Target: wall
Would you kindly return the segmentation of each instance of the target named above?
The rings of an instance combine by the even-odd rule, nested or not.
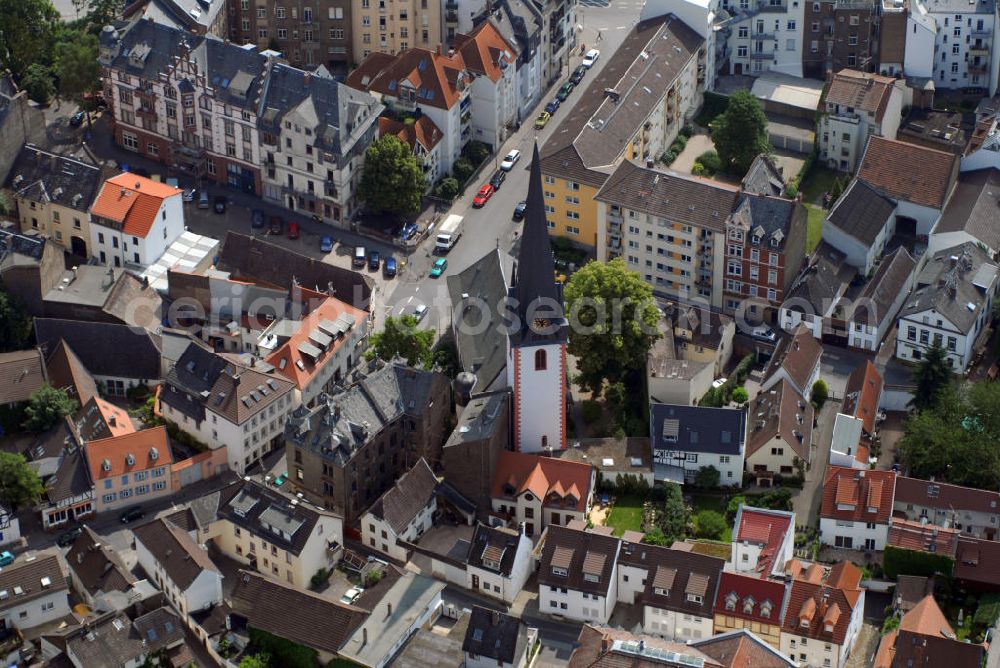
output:
[[[20,525],[20,520],[16,517],[12,517],[6,509],[0,507],[0,546],[20,541],[21,536]]]
[[[846,255],[845,263],[859,269],[860,273],[867,275],[872,269],[876,259],[881,256],[889,237],[895,230],[895,220],[891,218],[883,229],[878,233],[874,242],[869,246],[854,237],[849,235],[825,219],[822,232],[822,239]]]
[[[592,248],[596,247],[598,230],[597,225],[597,215],[598,204],[594,199],[598,189],[592,186],[557,177],[543,175],[543,189],[550,235],[566,237],[582,247]]]
[[[164,569],[157,556],[153,555],[141,540],[136,539],[135,544],[138,563],[164,593],[171,604],[180,611],[182,619],[190,613],[200,611],[222,602],[223,598],[222,587],[222,577],[221,573],[204,570],[198,576],[185,590],[181,590]]]
[[[388,523],[370,513],[366,513],[361,520],[362,542],[365,546],[381,552],[399,561],[406,562],[408,558],[408,551],[402,546],[397,544],[397,537],[395,532]]]
[[[776,435],[746,459],[746,471],[756,472],[758,466],[764,466],[766,471],[776,474],[787,475],[793,475],[797,473],[793,463],[797,456],[794,449],[781,438],[777,433]],[[772,449],[777,449],[777,454],[772,454]]]
[[[763,624],[758,621],[750,620],[739,617],[716,613],[714,616],[713,633],[718,634],[744,629],[750,631],[776,649],[780,650],[780,623],[770,624]]]
[[[647,382],[650,397],[661,403],[691,405],[703,396],[709,390],[714,379],[714,365],[710,364],[703,367],[689,378],[656,377],[648,376]]]
[[[509,359],[508,383],[514,390],[515,411],[514,420],[514,446],[516,450],[529,453],[543,452],[546,447],[558,449],[565,447],[565,404],[566,358],[565,344],[551,344],[547,345],[511,348]],[[544,350],[545,358],[545,369],[536,369],[536,354]]]
[[[648,605],[643,606],[643,632],[683,643],[689,640],[696,640],[710,637],[713,632],[713,619],[663,609]]]
[[[933,20],[928,17],[922,6],[917,5],[914,9],[918,16],[908,15],[907,20],[906,41],[903,68],[907,75],[914,77],[929,78],[934,75],[936,26]]]
[[[318,370],[305,387],[301,389],[301,404],[308,406],[312,406],[318,394],[327,390],[339,371],[339,377],[345,376],[359,359],[364,350],[358,347],[358,342],[367,337],[371,327],[371,320],[367,318],[360,322],[353,328],[333,354],[326,356],[323,366]]]
[[[616,567],[612,572],[608,595],[590,595],[576,590],[558,591],[553,591],[551,586],[539,584],[539,611],[544,614],[559,615],[567,619],[594,624],[606,624],[613,611],[617,597],[617,584]]]
[[[842,649],[840,645],[825,642],[821,639],[805,638],[796,634],[791,634],[782,630],[780,636],[780,650],[783,655],[794,658],[800,665],[821,666],[832,668],[843,668],[840,658]]]
[[[131,472],[94,481],[95,505],[96,512],[112,511],[172,495],[175,492],[169,464],[157,468]]]
[[[875,523],[871,529],[865,521],[843,522],[828,518],[820,518],[820,524],[821,543],[825,545],[836,546],[836,537],[852,538],[852,544],[850,549],[879,551],[884,549],[888,535],[888,525]],[[865,540],[873,540],[873,546],[869,548],[865,547]]]
[[[27,629],[51,622],[70,614],[68,590],[64,589],[41,597],[35,598],[22,604],[12,606],[0,613],[0,618],[6,626],[21,629]]]

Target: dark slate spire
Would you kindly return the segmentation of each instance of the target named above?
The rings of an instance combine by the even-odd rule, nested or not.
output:
[[[544,199],[538,147],[536,142],[533,153],[523,229],[510,297],[516,300],[515,310],[521,321],[521,338],[523,342],[565,339],[565,320],[562,305],[562,288],[555,283],[554,262],[548,229]],[[551,324],[547,327],[535,326],[535,320],[543,319]]]

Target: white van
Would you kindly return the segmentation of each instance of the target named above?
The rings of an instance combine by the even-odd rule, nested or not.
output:
[[[366,263],[366,251],[364,247],[359,246],[355,248],[353,262],[353,266],[357,268],[358,267],[364,267]]]

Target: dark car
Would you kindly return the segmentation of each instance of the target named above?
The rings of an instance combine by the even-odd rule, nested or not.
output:
[[[417,225],[412,222],[406,222],[402,227],[399,236],[404,240],[409,240],[416,234],[417,230]]]
[[[574,89],[575,88],[575,84],[571,82],[567,82],[560,88],[557,94],[557,98],[562,102],[565,102]]]
[[[278,216],[272,216],[269,220],[269,233],[272,235],[282,235],[284,227],[284,223],[282,218]]]
[[[558,109],[561,103],[559,99],[555,98],[546,105],[545,111],[553,115]]]
[[[525,214],[526,208],[526,201],[520,201],[515,207],[513,214],[513,220],[518,221],[523,220]]]
[[[370,251],[368,258],[368,266],[369,270],[373,271],[377,271],[380,267],[381,263],[380,255],[378,251]]]
[[[78,112],[72,115],[70,119],[69,124],[73,127],[79,127],[83,122],[86,118],[86,112],[82,111],[78,111]]]
[[[588,71],[588,68],[580,64],[574,71],[570,77],[569,81],[576,85],[581,82]]]
[[[146,513],[140,508],[136,507],[123,510],[120,516],[121,523],[126,524],[144,518]]]
[[[252,210],[252,219],[251,224],[254,229],[261,228],[265,226],[265,217],[263,211],[256,209]]]
[[[383,264],[383,271],[386,278],[391,278],[396,276],[397,270],[397,264],[395,258],[391,256],[387,256]]]
[[[298,223],[294,221],[291,221],[288,226],[287,238],[290,240],[295,240],[299,239],[300,235],[300,227]]]
[[[217,195],[214,199],[213,209],[216,214],[222,214],[226,212],[226,206],[227,202],[226,197],[221,195]]]
[[[489,183],[493,186],[495,190],[499,190],[504,181],[506,177],[506,171],[498,170],[491,179]]]
[[[59,547],[65,547],[71,545],[83,532],[82,527],[74,527],[58,535],[56,542]]]

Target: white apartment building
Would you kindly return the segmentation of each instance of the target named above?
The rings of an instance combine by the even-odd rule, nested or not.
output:
[[[768,71],[774,71],[798,77],[802,77],[802,61],[804,9],[805,3],[792,0],[731,0],[728,4],[728,10],[734,16],[724,24],[723,34],[728,33],[727,49],[729,56],[729,74],[758,74]]]
[[[469,35],[457,35],[454,44],[466,67],[473,76],[471,85],[472,115],[472,139],[485,143],[495,148],[500,146],[513,129],[517,119],[518,106],[517,91],[517,59],[513,45],[509,44],[492,22],[487,20]]]
[[[981,89],[987,96],[997,92],[997,76],[1000,69],[1000,50],[993,45],[998,27],[997,9],[995,0],[911,0],[907,23],[904,69],[907,76],[932,79],[936,89]]]
[[[819,158],[831,169],[853,173],[861,154],[867,146],[868,136],[875,135],[895,139],[900,124],[905,86],[904,80],[845,69],[835,74],[825,97],[825,113],[820,118],[817,138],[819,145]]]
[[[547,530],[542,543],[535,550],[540,558],[538,576],[539,611],[544,614],[556,615],[566,619],[597,624],[606,624],[614,609],[618,596],[617,564],[620,545],[619,539],[609,536],[551,525]]]
[[[52,622],[70,614],[69,588],[66,570],[61,555],[53,552],[20,555],[16,561],[0,570],[0,622],[5,628],[28,629]]]

